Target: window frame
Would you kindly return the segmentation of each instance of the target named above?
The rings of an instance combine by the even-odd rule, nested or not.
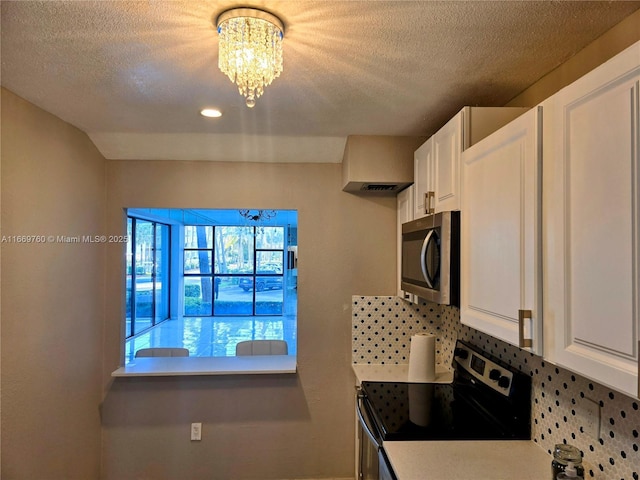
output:
[[[211,246],[206,248],[194,247],[187,247],[183,244],[181,249],[183,286],[181,295],[183,304],[182,316],[187,318],[215,316],[252,316],[256,317],[265,316],[283,316],[285,309],[285,272],[289,267],[287,263],[288,259],[286,238],[287,230],[285,226],[273,226],[267,227],[280,229],[283,237],[282,249],[268,248],[257,248],[258,229],[266,227],[254,226],[243,226],[252,229],[251,236],[253,240],[252,251],[252,272],[232,273],[220,273],[216,271],[216,251],[218,247],[216,240],[216,233],[217,229],[228,227],[238,227],[238,225],[209,225],[183,224],[183,229],[190,227],[204,227],[211,228],[212,241]],[[215,282],[217,278],[230,278],[234,279],[251,278],[253,286],[251,312],[225,313],[216,315]],[[187,278],[204,278],[210,278],[212,293],[210,313],[186,313],[186,297],[184,293]],[[259,278],[279,278],[282,286],[282,298],[280,311],[276,313],[271,312],[265,313],[259,313],[256,306],[257,282]],[[209,252],[211,260],[210,272],[204,272],[187,273],[185,258],[187,252]],[[275,252],[280,253],[281,261],[281,273],[259,273],[257,267],[259,252]]]
[[[124,222],[125,232],[129,218],[167,226],[167,235],[162,237],[162,249],[168,246],[167,271],[169,288],[167,305],[168,317],[164,320],[131,335],[126,334],[127,314],[123,311],[121,346],[124,356],[122,365],[111,373],[112,377],[186,376],[195,375],[293,374],[297,373],[297,334],[297,312],[293,309],[293,334],[292,339],[295,350],[287,355],[245,357],[227,356],[207,356],[134,358],[128,351],[139,336],[153,335],[153,329],[168,320],[184,317],[183,313],[184,259],[184,227],[193,224],[184,220],[188,216],[199,216],[199,210],[181,209],[142,208],[128,207],[124,209]],[[282,210],[284,215],[293,215],[293,221],[276,226],[283,229],[284,245],[282,250],[276,249],[283,254],[283,308],[282,317],[292,314],[286,312],[284,281],[290,277],[290,270],[297,268],[295,260],[290,260],[292,251],[297,252],[297,245],[291,246],[291,239],[297,237],[297,210]],[[135,244],[130,246],[125,244],[122,249],[125,256],[123,276],[125,285],[127,281],[127,261],[129,253],[135,255]],[[127,300],[123,295],[124,309],[129,302],[135,302],[135,288],[130,289],[131,298]],[[214,263],[212,262],[212,279],[221,274],[216,274]],[[230,226],[254,226],[244,223]],[[250,275],[255,275],[255,254],[253,260],[254,272]],[[156,298],[155,287],[152,298]],[[216,211],[221,209],[202,209]],[[153,238],[158,238],[154,231]],[[297,282],[292,282],[296,289]],[[163,282],[161,290],[165,290]],[[131,275],[133,281],[136,275]]]
[[[130,316],[126,315],[127,301],[125,296],[125,342],[130,339],[145,332],[171,318],[171,285],[172,255],[171,224],[127,214],[127,232],[131,226],[129,242],[126,247],[126,255],[130,258],[131,264],[130,296],[128,300]],[[136,294],[137,280],[137,261],[136,257],[137,233],[137,221],[149,223],[152,225],[153,255],[151,274],[151,304],[150,325],[136,332],[137,308]],[[167,245],[161,245],[161,252],[166,250],[166,278],[168,282],[166,301],[166,318],[157,319],[157,292],[156,288],[158,264],[157,229],[158,224],[167,228],[166,241]],[[126,323],[128,319],[131,326],[127,330]],[[130,268],[127,260],[125,269]]]

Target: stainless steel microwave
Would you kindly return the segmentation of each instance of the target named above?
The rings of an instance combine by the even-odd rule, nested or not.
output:
[[[412,293],[430,302],[442,304],[459,306],[460,288],[460,212],[454,211],[447,211],[438,213],[402,224],[401,287],[405,292]]]

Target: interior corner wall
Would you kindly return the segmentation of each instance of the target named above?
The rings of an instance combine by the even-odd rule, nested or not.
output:
[[[107,302],[103,454],[105,479],[123,480],[136,478],[208,480],[314,478],[354,478],[354,379],[351,367],[351,296],[355,292],[367,295],[395,293],[396,197],[363,197],[341,191],[341,164],[289,164],[165,161],[107,161],[107,225],[109,234],[123,234],[125,207],[234,208],[294,209],[298,210],[298,372],[294,375],[250,375],[112,379],[109,374],[120,365],[120,333],[122,328],[123,282],[123,246],[109,244],[107,259]],[[190,442],[190,422],[202,422],[202,441]]]
[[[101,400],[102,337],[104,317],[104,245],[67,241],[71,237],[103,234],[105,218],[105,160],[84,133],[3,88],[1,98],[1,222],[2,230],[1,305],[1,384],[2,398],[1,421],[1,471],[3,479],[90,480],[100,478],[101,426],[99,409]]]

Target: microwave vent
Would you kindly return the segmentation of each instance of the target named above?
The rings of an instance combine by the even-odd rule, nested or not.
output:
[[[398,184],[363,184],[361,188],[362,191],[377,192],[392,192],[398,190]]]

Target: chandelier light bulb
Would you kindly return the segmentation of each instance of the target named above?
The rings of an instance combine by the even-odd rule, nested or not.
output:
[[[217,28],[219,36],[219,68],[232,82],[236,84],[241,95],[245,97],[248,108],[255,106],[256,99],[262,95],[266,86],[279,76],[283,69],[282,43],[284,28],[282,22],[272,14],[260,10],[249,8],[239,8],[223,12],[217,19]]]

